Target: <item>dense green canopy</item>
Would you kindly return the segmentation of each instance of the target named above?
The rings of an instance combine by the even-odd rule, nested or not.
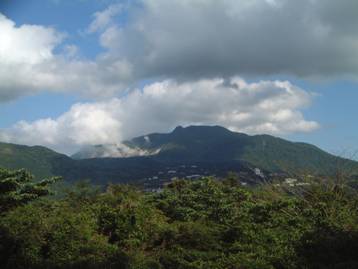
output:
[[[31,183],[31,176],[22,170],[13,172],[0,170],[0,178],[2,214],[0,218],[0,268],[107,268],[152,269],[156,268],[191,269],[201,268],[234,269],[255,268],[259,269],[300,268],[358,268],[358,197],[353,189],[335,184],[312,184],[303,188],[295,188],[269,185],[254,189],[243,188],[232,175],[222,182],[210,177],[194,181],[175,180],[160,193],[144,193],[125,185],[113,185],[103,192],[84,183],[70,188],[55,199],[41,196],[48,193],[49,181],[41,183]]]

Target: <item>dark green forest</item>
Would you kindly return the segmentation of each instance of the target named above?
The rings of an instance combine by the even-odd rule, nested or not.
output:
[[[127,185],[110,185],[105,191],[84,182],[61,188],[58,178],[34,182],[32,175],[23,170],[10,171],[2,169],[0,173],[0,268],[102,268],[155,269],[159,268],[188,269],[210,268],[221,269],[339,268],[343,269],[358,268],[358,197],[356,191],[343,184],[313,181],[304,187],[291,187],[280,185],[268,184],[253,188],[243,187],[233,173],[225,179],[205,178],[196,181],[180,180],[173,181],[159,193],[146,193]]]

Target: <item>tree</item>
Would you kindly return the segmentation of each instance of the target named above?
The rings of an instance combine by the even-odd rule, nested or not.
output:
[[[10,171],[5,169],[0,168],[0,214],[2,215],[10,210],[22,205],[26,204],[43,196],[50,194],[49,186],[51,185],[60,179],[59,177],[54,177],[37,182],[34,182],[34,177],[28,172],[23,169],[14,171]]]

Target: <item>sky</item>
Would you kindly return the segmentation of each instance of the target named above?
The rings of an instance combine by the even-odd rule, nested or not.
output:
[[[221,125],[234,131],[256,134],[266,133],[292,140],[312,143],[334,154],[350,157],[358,150],[358,126],[355,119],[358,114],[358,18],[358,0],[303,0],[299,1],[281,0],[137,0],[125,1],[103,0],[0,0],[0,141],[30,145],[43,145],[68,155],[87,145],[119,143],[125,139],[153,132],[169,132],[178,125]]]

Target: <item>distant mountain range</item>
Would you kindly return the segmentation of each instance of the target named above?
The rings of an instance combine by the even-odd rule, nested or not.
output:
[[[296,143],[268,135],[258,135],[250,136],[245,134],[233,132],[219,126],[190,126],[185,128],[178,126],[173,132],[166,134],[155,133],[134,138],[117,145],[99,145],[88,147],[75,154],[71,158],[40,146],[30,147],[11,144],[0,143],[0,166],[8,168],[26,168],[32,172],[38,177],[44,177],[52,175],[61,175],[68,180],[89,179],[101,184],[111,182],[146,182],[151,181],[151,185],[160,184],[174,177],[193,177],[203,175],[222,175],[230,171],[234,171],[250,177],[254,180],[258,180],[263,176],[254,169],[258,168],[268,174],[278,173],[295,174],[311,174],[330,175],[341,169],[356,174],[358,170],[357,162],[332,155],[312,145],[304,143]]]
[[[75,154],[72,157],[76,159],[80,159],[108,157],[127,157],[138,152],[140,156],[148,156],[152,159],[160,161],[191,161],[204,162],[208,161],[212,162],[241,161],[245,162],[257,167],[270,171],[282,171],[294,173],[298,173],[329,174],[341,168],[356,167],[358,163],[353,161],[332,155],[322,150],[315,146],[305,143],[296,143],[272,136],[268,135],[257,135],[251,136],[241,133],[232,132],[220,126],[190,126],[185,128],[178,126],[173,132],[166,134],[154,133],[124,141],[122,145],[97,145]]]

